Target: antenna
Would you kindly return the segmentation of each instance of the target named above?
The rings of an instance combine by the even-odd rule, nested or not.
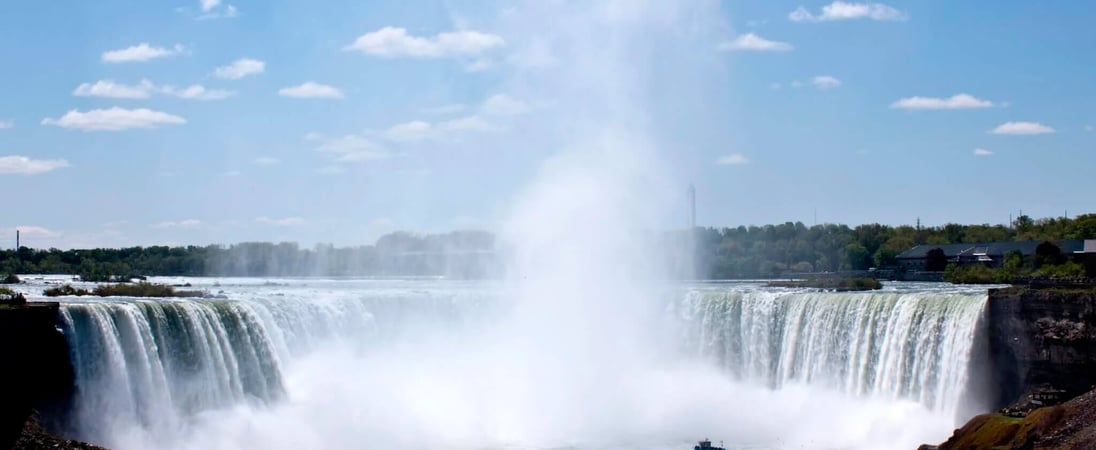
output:
[[[20,230],[16,229],[16,251],[18,251],[20,247]]]

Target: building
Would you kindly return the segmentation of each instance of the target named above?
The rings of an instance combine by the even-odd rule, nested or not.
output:
[[[919,245],[898,255],[896,259],[900,268],[913,271],[925,271],[928,263],[928,253],[934,249],[942,250],[949,264],[955,263],[959,265],[979,263],[991,267],[1000,267],[1010,253],[1018,252],[1025,260],[1029,260],[1036,254],[1036,249],[1043,241],[1022,241],[1018,242],[969,243],[959,244],[942,244],[938,245],[930,244]],[[1060,249],[1062,255],[1066,257],[1085,253],[1096,252],[1096,240],[1064,240],[1051,242]]]

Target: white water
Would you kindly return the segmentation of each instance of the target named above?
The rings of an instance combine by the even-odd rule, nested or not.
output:
[[[964,385],[971,342],[985,292],[902,286],[877,293],[810,293],[766,289],[750,284],[663,287],[656,296],[663,306],[642,340],[650,348],[637,349],[606,335],[603,342],[589,341],[591,330],[514,330],[515,308],[506,298],[513,290],[499,284],[432,281],[352,281],[278,280],[282,285],[266,286],[245,280],[219,280],[220,286],[234,301],[142,301],[76,302],[65,304],[66,333],[73,345],[79,383],[76,435],[120,449],[406,448],[423,439],[429,448],[634,449],[690,448],[691,442],[705,436],[725,441],[729,448],[912,448],[921,443],[944,440],[959,419],[955,414]],[[621,327],[605,323],[605,329],[623,333]],[[186,324],[170,328],[156,322]],[[264,377],[252,376],[260,366]]]

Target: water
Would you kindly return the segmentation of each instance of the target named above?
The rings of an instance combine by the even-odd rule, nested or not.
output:
[[[707,436],[736,449],[817,448],[913,448],[920,443],[943,441],[958,422],[975,328],[986,291],[901,283],[873,293],[823,293],[763,288],[754,283],[662,286],[647,297],[658,299],[654,321],[622,310],[621,320],[642,324],[642,338],[617,324],[601,324],[628,339],[595,333],[575,317],[572,326],[543,330],[520,318],[530,310],[512,299],[513,289],[502,283],[431,280],[309,280],[189,279],[196,287],[222,291],[232,300],[70,300],[63,305],[66,335],[72,345],[79,390],[71,429],[74,435],[119,449],[362,448],[428,448],[474,449],[530,449],[691,448],[693,441]],[[626,287],[608,287],[595,295],[632,292]],[[554,327],[561,321],[543,317],[537,321]]]

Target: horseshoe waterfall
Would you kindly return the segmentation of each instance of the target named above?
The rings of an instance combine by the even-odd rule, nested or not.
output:
[[[648,321],[623,314],[617,320],[641,321],[648,338],[638,347],[614,341],[615,324],[586,328],[579,317],[553,318],[551,331],[524,322],[508,288],[485,282],[407,281],[289,281],[269,285],[225,280],[223,288],[233,300],[145,300],[73,301],[62,304],[62,330],[70,343],[78,388],[67,421],[70,434],[114,448],[394,448],[427,439],[435,448],[682,448],[698,436],[715,433],[730,448],[912,448],[922,441],[940,440],[962,419],[963,402],[975,401],[966,392],[986,291],[926,286],[900,286],[869,293],[836,293],[767,288],[748,283],[664,287]],[[597,296],[628,295],[629,289],[602,289]],[[614,344],[578,343],[570,338],[581,335]],[[563,311],[581,315],[582,307]]]

